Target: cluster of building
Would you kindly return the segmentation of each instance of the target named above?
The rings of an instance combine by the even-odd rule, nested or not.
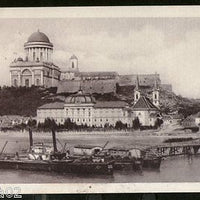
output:
[[[54,119],[57,123],[64,124],[65,120],[69,119],[78,125],[86,125],[90,127],[96,127],[115,126],[116,122],[120,121],[128,127],[132,127],[133,121],[137,116],[142,127],[143,126],[154,126],[157,119],[161,117],[159,106],[159,90],[155,83],[155,86],[152,92],[152,96],[153,102],[144,94],[140,90],[138,82],[134,92],[134,105],[130,105],[124,101],[96,101],[94,97],[90,94],[84,94],[82,90],[75,94],[73,94],[67,97],[64,102],[57,102],[43,105],[37,109],[37,121],[43,123],[46,118],[50,118]]]
[[[133,121],[137,116],[142,126],[154,126],[156,119],[161,117],[159,108],[160,104],[159,97],[159,88],[163,86],[169,90],[171,90],[170,85],[162,85],[160,79],[159,74],[135,75],[120,75],[116,72],[79,72],[78,59],[74,54],[69,60],[69,65],[66,70],[61,71],[60,67],[56,66],[53,62],[53,45],[45,34],[39,31],[32,34],[24,45],[25,55],[25,59],[18,58],[10,64],[10,77],[11,85],[16,87],[23,86],[29,87],[33,85],[45,87],[57,87],[57,93],[66,93],[71,94],[66,98],[64,102],[57,102],[43,105],[37,109],[37,118],[38,122],[43,122],[47,118],[53,118],[58,123],[63,124],[67,118],[79,125],[81,124],[91,126],[100,127],[104,127],[106,124],[114,126],[118,120],[130,127],[132,126]],[[132,105],[128,105],[125,101],[98,101],[94,98],[93,94],[115,93],[117,84],[120,86],[134,85],[135,87],[134,91],[129,91],[134,93],[134,101]],[[148,87],[152,88],[151,100],[142,92],[141,87]]]

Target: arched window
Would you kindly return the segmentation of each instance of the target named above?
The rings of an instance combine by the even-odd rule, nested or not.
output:
[[[25,86],[28,87],[29,87],[29,79],[25,79]]]
[[[72,62],[72,67],[74,70],[74,62]]]
[[[136,99],[138,99],[138,94],[136,94]]]
[[[156,95],[155,93],[154,98],[157,99],[157,94]]]
[[[40,84],[40,79],[36,79],[36,85],[39,86]]]

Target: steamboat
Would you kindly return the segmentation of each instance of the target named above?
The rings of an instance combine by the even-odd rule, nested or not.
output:
[[[30,149],[24,154],[20,154],[17,152],[14,154],[4,154],[3,151],[7,143],[7,141],[5,144],[0,155],[0,168],[3,169],[27,170],[36,171],[43,171],[63,173],[72,173],[85,175],[86,174],[98,174],[113,175],[113,165],[114,161],[106,161],[100,158],[96,157],[90,157],[84,156],[80,158],[71,158],[67,153],[58,151],[57,148],[55,131],[52,129],[53,147],[41,143],[33,144],[32,132],[29,128]]]

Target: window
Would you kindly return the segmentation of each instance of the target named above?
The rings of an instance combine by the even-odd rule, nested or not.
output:
[[[74,70],[74,62],[72,62],[72,67]]]
[[[33,53],[33,61],[35,61],[36,57],[36,53],[34,51]]]
[[[17,87],[17,79],[14,79],[14,86]]]
[[[36,85],[39,86],[40,84],[40,79],[36,79]]]
[[[25,79],[25,86],[28,87],[29,87],[29,79]]]
[[[154,98],[157,99],[157,95],[155,93]]]
[[[40,52],[40,59],[42,62],[43,58],[43,52]]]

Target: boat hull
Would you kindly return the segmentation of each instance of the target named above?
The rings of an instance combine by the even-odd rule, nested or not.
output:
[[[163,160],[161,158],[157,158],[155,159],[144,159],[143,162],[142,166],[143,168],[154,169],[159,169],[161,164],[161,160]]]
[[[0,160],[0,169],[13,169],[20,170],[39,171],[57,172],[60,173],[67,173],[86,174],[103,174],[112,175],[113,173],[113,164],[112,162],[106,163],[78,163],[63,161],[34,161],[36,160],[32,161],[26,160],[28,161],[14,160]]]

